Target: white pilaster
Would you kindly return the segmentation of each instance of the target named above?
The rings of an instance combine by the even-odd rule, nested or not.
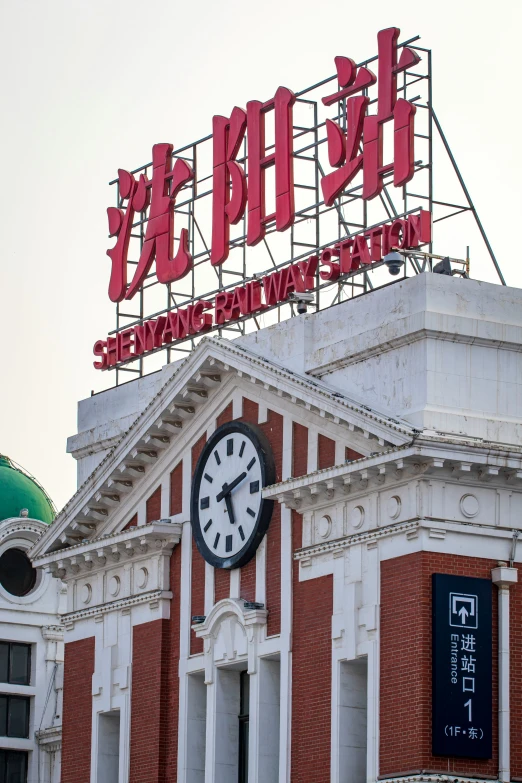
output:
[[[499,616],[498,627],[499,642],[498,646],[499,664],[499,780],[503,783],[509,783],[510,779],[510,611],[509,590],[510,586],[518,581],[518,570],[514,568],[509,568],[504,564],[499,564],[499,567],[492,570],[492,582],[498,586],[498,602]]]

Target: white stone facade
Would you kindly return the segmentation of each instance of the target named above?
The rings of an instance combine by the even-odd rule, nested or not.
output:
[[[24,751],[28,753],[27,783],[60,783],[60,772],[64,647],[61,614],[66,609],[66,587],[60,580],[53,579],[50,574],[39,571],[34,588],[25,596],[12,595],[0,583],[0,641],[16,642],[31,646],[31,669],[29,685],[0,683],[0,694],[26,696],[30,698],[29,735],[28,739],[5,737],[0,737],[0,747],[9,750]],[[14,548],[27,552],[47,529],[47,525],[37,520],[21,517],[8,519],[0,522],[0,556],[9,549]]]
[[[95,638],[91,783],[129,783],[133,626],[180,613],[178,783],[229,783],[237,773],[236,717],[238,712],[236,680],[241,669],[250,673],[249,783],[290,783],[292,759],[292,568],[298,561],[300,582],[332,575],[330,782],[358,783],[382,777],[379,758],[380,564],[413,552],[431,552],[505,561],[514,560],[515,532],[522,528],[522,291],[426,273],[313,315],[302,316],[232,342],[205,339],[186,361],[166,366],[161,372],[80,402],[79,433],[69,439],[68,449],[78,461],[79,490],[32,551],[36,564],[67,583],[66,640]],[[241,416],[244,397],[259,403],[259,424],[266,420],[268,408],[283,417],[282,481],[263,492],[281,505],[281,632],[268,637],[266,547],[264,541],[256,552],[255,603],[243,601],[238,571],[231,572],[230,595],[215,603],[214,569],[206,567],[204,618],[193,625],[191,606],[192,535],[190,526],[191,448],[198,438],[215,430],[217,415],[231,402],[234,418]],[[106,776],[98,761],[116,753],[100,746],[99,715],[120,710],[118,768]],[[307,475],[292,479],[292,423],[308,427]],[[169,474],[183,458],[182,513],[169,515]],[[172,600],[167,561],[176,546],[182,547],[180,595]],[[335,441],[335,466],[318,470],[318,433]],[[146,501],[157,486],[163,487],[160,519],[146,525]],[[303,515],[303,540],[291,542],[292,509]],[[204,653],[190,654],[190,626],[204,642]],[[347,464],[344,449],[350,448],[363,456]],[[122,530],[136,512],[138,526]]]

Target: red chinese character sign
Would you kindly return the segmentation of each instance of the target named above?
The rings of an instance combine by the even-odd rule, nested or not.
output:
[[[158,282],[165,284],[183,278],[191,269],[192,259],[188,249],[187,229],[182,229],[177,252],[173,256],[174,220],[174,208],[176,197],[184,184],[193,179],[194,174],[190,166],[183,159],[177,159],[172,166],[172,144],[156,144],[153,149],[152,177],[150,181],[142,173],[137,184],[132,174],[124,170],[119,170],[120,197],[127,200],[126,211],[112,207],[108,207],[109,235],[117,237],[116,245],[107,252],[113,262],[109,287],[109,296],[112,301],[119,302],[125,298],[130,300],[142,286],[155,259]],[[131,283],[127,288],[127,256],[135,213],[149,209],[145,238],[137,267]]]
[[[393,185],[398,188],[411,180],[414,174],[414,120],[416,109],[414,104],[402,98],[397,99],[397,75],[416,65],[420,60],[419,54],[404,46],[399,61],[397,54],[397,44],[400,32],[398,28],[391,28],[378,33],[378,79],[367,66],[358,68],[352,59],[344,57],[335,58],[338,79],[341,89],[337,92],[322,99],[325,106],[329,106],[346,98],[346,133],[332,120],[326,119],[326,126],[330,164],[338,170],[323,177],[321,185],[326,205],[330,205],[351,182],[361,169],[363,173],[362,199],[373,199],[381,193],[384,185],[384,174],[394,171]],[[394,162],[383,165],[383,125],[393,120],[394,130]],[[368,114],[370,100],[367,95],[356,95],[367,90],[378,81],[377,113]]]
[[[116,206],[108,207],[109,234],[115,241],[107,252],[111,260],[109,298],[117,304],[117,329],[95,345],[96,368],[116,368],[117,384],[123,371],[143,374],[150,355],[166,349],[168,361],[180,356],[177,345],[214,330],[231,337],[295,314],[292,303],[305,296],[309,308],[317,310],[391,282],[383,258],[394,248],[406,253],[403,275],[424,271],[428,262],[416,259],[415,252],[432,250],[432,223],[448,218],[448,207],[477,215],[466,191],[467,203],[460,207],[433,195],[433,127],[435,123],[457,175],[461,179],[431,106],[431,53],[418,45],[418,36],[402,43],[397,27],[377,33],[377,55],[357,64],[347,50],[334,58],[336,75],[298,92],[280,86],[267,101],[253,100],[213,118],[211,134],[176,151],[168,142],[153,146],[151,162],[134,172],[118,170]],[[492,260],[501,274],[481,227]]]
[[[267,224],[274,219],[277,232],[289,229],[294,220],[293,137],[292,108],[295,102],[295,95],[289,90],[281,86],[277,91],[274,99],[265,103],[254,101],[248,102],[246,112],[236,106],[229,119],[219,116],[213,118],[214,161],[213,166],[213,210],[211,264],[220,265],[229,257],[230,225],[235,224],[243,217],[248,203],[248,226],[246,244],[253,247],[265,237]],[[266,215],[265,182],[266,168],[275,165],[275,181],[276,187],[275,214]],[[267,154],[265,142],[265,113],[273,110],[275,117],[275,139],[273,152]],[[246,132],[248,131],[247,155],[248,165],[248,184],[244,168],[235,160]]]

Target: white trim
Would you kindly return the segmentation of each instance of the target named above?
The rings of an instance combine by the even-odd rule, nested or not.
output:
[[[499,669],[498,676],[499,682],[498,713],[499,721],[498,728],[499,750],[499,782],[504,783],[509,783],[510,779],[511,754],[510,749],[510,613],[510,600],[509,589],[511,585],[518,582],[518,570],[514,567],[509,568],[503,563],[499,563],[499,567],[492,570],[492,582],[498,586],[498,657]]]

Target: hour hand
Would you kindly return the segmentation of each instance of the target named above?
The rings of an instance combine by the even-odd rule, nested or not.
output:
[[[228,496],[230,492],[230,486],[225,482],[222,486],[222,491],[218,493],[216,497],[216,501],[219,502],[224,498]]]
[[[225,501],[230,523],[233,524],[235,523],[235,519],[233,509],[231,497],[229,493],[228,493],[224,495],[224,497]]]

